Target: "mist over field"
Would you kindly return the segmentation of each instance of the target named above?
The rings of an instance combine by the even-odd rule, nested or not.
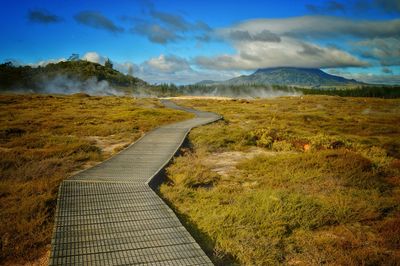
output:
[[[97,77],[93,77],[86,80],[82,81],[76,78],[72,78],[65,75],[58,75],[54,77],[48,77],[44,76],[37,86],[39,87],[40,92],[44,93],[55,94],[71,94],[83,92],[91,95],[102,96],[110,95],[117,96],[122,96],[123,93],[114,89],[106,80],[98,81]]]
[[[78,93],[84,93],[95,96],[120,96],[124,95],[122,92],[115,89],[110,85],[108,81],[104,80],[99,81],[97,77],[93,77],[83,80],[65,75],[60,74],[53,77],[45,76],[41,76],[39,80],[30,86],[16,86],[11,89],[3,91],[7,93],[11,92],[19,94],[36,93],[53,94],[57,94],[68,95]]]
[[[286,90],[280,90],[267,85],[263,86],[252,86],[243,86],[239,87],[231,86],[211,86],[205,90],[199,91],[188,92],[188,95],[199,96],[216,96],[236,98],[271,98],[283,96],[299,96],[303,94],[299,91],[294,90],[296,89],[289,88]]]

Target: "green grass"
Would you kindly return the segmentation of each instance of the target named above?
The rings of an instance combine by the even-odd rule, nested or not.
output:
[[[319,96],[303,96],[249,101],[243,100],[186,100],[179,103],[197,108],[216,112],[224,116],[224,121],[194,129],[190,134],[191,147],[167,169],[169,181],[161,186],[160,193],[175,210],[216,264],[269,265],[283,264],[288,265],[397,265],[400,260],[400,100],[392,100]],[[233,170],[224,175],[218,173],[208,158],[218,158],[221,154],[233,151],[244,154]],[[264,152],[249,158],[244,156],[256,148]]]
[[[58,187],[61,181],[77,171],[99,162],[122,149],[148,131],[160,125],[170,123],[192,117],[186,113],[163,108],[157,100],[147,99],[136,99],[125,97],[88,97],[82,93],[74,96],[30,95],[11,96],[0,95],[0,232],[1,244],[0,263],[7,261],[13,263],[35,260],[49,246],[52,232],[54,212]]]

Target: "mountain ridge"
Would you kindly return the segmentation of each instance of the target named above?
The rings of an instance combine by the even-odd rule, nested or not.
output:
[[[210,85],[243,85],[250,84],[273,85],[298,86],[305,87],[337,86],[356,85],[364,84],[353,79],[349,79],[339,76],[329,74],[317,68],[282,67],[273,67],[269,68],[262,68],[249,75],[243,75],[224,81],[218,81],[210,82],[205,80],[195,84]]]

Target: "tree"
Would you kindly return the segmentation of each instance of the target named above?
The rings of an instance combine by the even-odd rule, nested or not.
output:
[[[14,67],[13,63],[10,61],[8,61],[4,63],[0,65],[0,66],[9,67]]]
[[[104,65],[106,68],[113,69],[113,64],[110,59],[107,58],[106,62],[105,60],[105,65]]]

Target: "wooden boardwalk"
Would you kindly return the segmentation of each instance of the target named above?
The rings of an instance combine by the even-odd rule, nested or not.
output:
[[[160,127],[150,132],[126,149],[110,159],[94,167],[79,173],[71,178],[62,182],[59,189],[54,230],[49,265],[55,265],[213,265],[210,260],[188,232],[182,225],[174,213],[158,196],[152,189],[160,183],[161,176],[160,172],[178,150],[191,128],[213,122],[219,119],[219,115],[180,107],[168,101],[163,102],[169,108],[181,109],[196,114],[195,118],[185,121]]]

